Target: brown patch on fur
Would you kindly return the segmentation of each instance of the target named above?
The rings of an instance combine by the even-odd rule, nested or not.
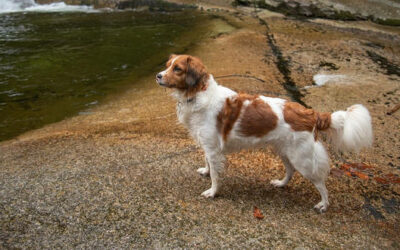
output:
[[[165,82],[165,86],[171,88],[175,88],[185,92],[185,96],[188,98],[195,96],[197,92],[204,90],[207,88],[206,84],[209,77],[205,67],[199,58],[187,55],[171,55],[166,65],[166,67],[171,69],[164,75],[163,80]]]
[[[283,113],[284,115],[284,119],[291,127],[295,131],[307,131],[312,132],[316,127],[314,136],[316,141],[318,138],[318,130],[324,130],[329,128],[331,123],[331,114],[327,112],[320,113],[311,109],[308,109],[301,105],[297,103],[293,102],[287,102],[284,107]]]
[[[224,106],[217,116],[217,128],[223,137],[225,142],[235,123],[239,117],[242,109],[243,104],[247,99],[251,103],[245,108],[240,125],[242,133],[247,136],[257,136],[259,137],[264,135],[276,127],[278,117],[273,112],[270,106],[261,100],[256,96],[245,94],[239,94],[231,98],[227,98]]]
[[[315,126],[317,118],[317,115],[315,111],[311,109],[308,109],[298,103],[292,102],[286,102],[284,108],[283,112],[285,121],[289,124],[290,124],[291,128],[296,131],[308,131],[312,132]]]
[[[278,119],[277,115],[273,112],[271,107],[267,103],[260,99],[254,99],[245,109],[243,115],[240,122],[240,132],[247,136],[252,136],[261,137],[265,135],[269,132],[276,128]]]
[[[217,128],[220,133],[223,137],[223,139],[225,142],[229,133],[232,129],[234,124],[238,118],[243,104],[243,103],[244,102],[237,98],[231,100],[231,98],[227,98],[225,102],[224,106],[217,116]]]
[[[317,112],[318,116],[316,125],[317,129],[322,130],[328,129],[330,127],[331,121],[331,113],[327,112]]]

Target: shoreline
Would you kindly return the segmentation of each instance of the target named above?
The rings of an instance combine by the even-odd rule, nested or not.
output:
[[[146,0],[138,1],[136,0],[64,0],[68,5],[90,5],[97,9],[105,8],[114,9],[129,9],[164,8],[181,8],[183,5],[188,8],[198,7],[199,9],[204,8],[230,9],[241,6],[254,8],[255,7],[268,10],[288,16],[300,19],[307,19],[322,18],[328,20],[357,21],[370,21],[381,25],[397,27],[400,26],[400,14],[399,16],[400,5],[393,0],[389,1],[383,1],[377,0],[373,1],[357,0],[350,2],[343,0],[328,1],[322,0],[315,1],[309,0],[301,0],[303,1],[293,0],[289,1],[285,0],[268,0],[264,1],[242,0]],[[57,2],[60,0],[36,0],[40,4],[47,4]]]
[[[279,158],[269,150],[249,150],[229,155],[220,196],[213,200],[205,199],[199,196],[209,185],[209,180],[198,176],[195,170],[203,164],[203,155],[183,127],[177,124],[174,101],[167,90],[156,86],[153,74],[145,77],[138,83],[146,86],[138,91],[133,88],[97,107],[92,114],[76,116],[55,124],[24,134],[13,140],[0,143],[1,188],[4,194],[1,204],[0,222],[4,233],[0,240],[4,247],[112,247],[133,246],[137,248],[240,247],[261,248],[267,246],[277,248],[313,247],[338,248],[355,246],[396,248],[400,243],[397,234],[400,223],[400,185],[396,182],[400,172],[396,167],[400,160],[396,154],[400,141],[396,129],[400,124],[399,111],[388,117],[385,111],[397,102],[399,76],[386,73],[379,64],[370,59],[366,52],[371,50],[398,66],[400,46],[373,30],[369,32],[323,23],[308,22],[287,18],[282,15],[262,10],[256,13],[250,8],[233,9],[229,12],[219,11],[210,6],[209,12],[223,17],[238,28],[234,31],[213,35],[197,43],[188,52],[201,58],[214,77],[235,74],[253,76],[258,79],[234,77],[216,79],[220,84],[238,91],[287,98],[287,93],[283,85],[285,79],[278,67],[277,59],[268,43],[266,27],[260,24],[258,18],[265,20],[283,59],[287,60],[290,77],[304,95],[303,101],[317,110],[331,112],[358,103],[366,104],[373,117],[375,140],[374,148],[357,155],[336,155],[330,151],[332,174],[328,177],[327,186],[330,193],[331,206],[325,214],[317,214],[311,209],[319,197],[311,184],[297,174],[288,186],[278,190],[269,185],[269,180],[283,176],[284,168]],[[345,75],[346,83],[330,82],[320,87],[307,88],[316,74]],[[252,214],[254,205],[260,208],[265,216],[264,220],[256,221]],[[369,23],[359,24],[368,31]],[[344,165],[358,162],[361,165]]]

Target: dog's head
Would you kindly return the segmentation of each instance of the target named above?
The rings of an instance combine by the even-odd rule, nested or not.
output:
[[[206,83],[209,76],[204,65],[203,64],[200,59],[189,55],[176,55],[172,54],[169,58],[168,62],[166,64],[166,70],[161,72],[156,75],[156,80],[159,85],[168,88],[173,88],[185,92],[186,96],[192,96],[198,91],[206,87]]]

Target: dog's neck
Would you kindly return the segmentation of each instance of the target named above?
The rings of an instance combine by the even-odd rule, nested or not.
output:
[[[192,105],[202,103],[207,103],[209,98],[212,96],[212,93],[215,93],[215,89],[218,84],[214,79],[212,75],[210,73],[208,79],[208,80],[203,88],[199,90],[196,94],[190,97],[187,97],[185,93],[179,90],[174,91],[172,95],[173,95],[173,97],[177,99],[178,103],[182,105]]]

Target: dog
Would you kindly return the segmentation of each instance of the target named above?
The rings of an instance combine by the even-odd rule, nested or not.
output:
[[[321,201],[313,207],[320,212],[325,212],[329,206],[328,195],[325,183],[330,170],[329,157],[323,145],[319,140],[318,135],[322,132],[326,132],[338,149],[342,151],[356,151],[372,145],[373,136],[370,113],[363,105],[357,104],[351,106],[345,111],[337,111],[332,113],[320,112],[307,108],[295,102],[291,102],[284,99],[239,93],[218,84],[207,70],[199,58],[188,55],[171,55],[166,65],[166,69],[156,75],[156,82],[161,86],[173,89],[173,95],[177,100],[177,113],[178,119],[188,130],[192,136],[205,152],[205,167],[200,168],[196,171],[202,175],[211,177],[211,188],[203,192],[202,196],[211,198],[215,196],[220,188],[220,176],[225,160],[224,154],[252,147],[263,147],[269,145],[279,154],[286,169],[285,177],[280,180],[272,180],[271,184],[276,187],[283,187],[288,183],[296,170],[313,183],[321,195]]]

